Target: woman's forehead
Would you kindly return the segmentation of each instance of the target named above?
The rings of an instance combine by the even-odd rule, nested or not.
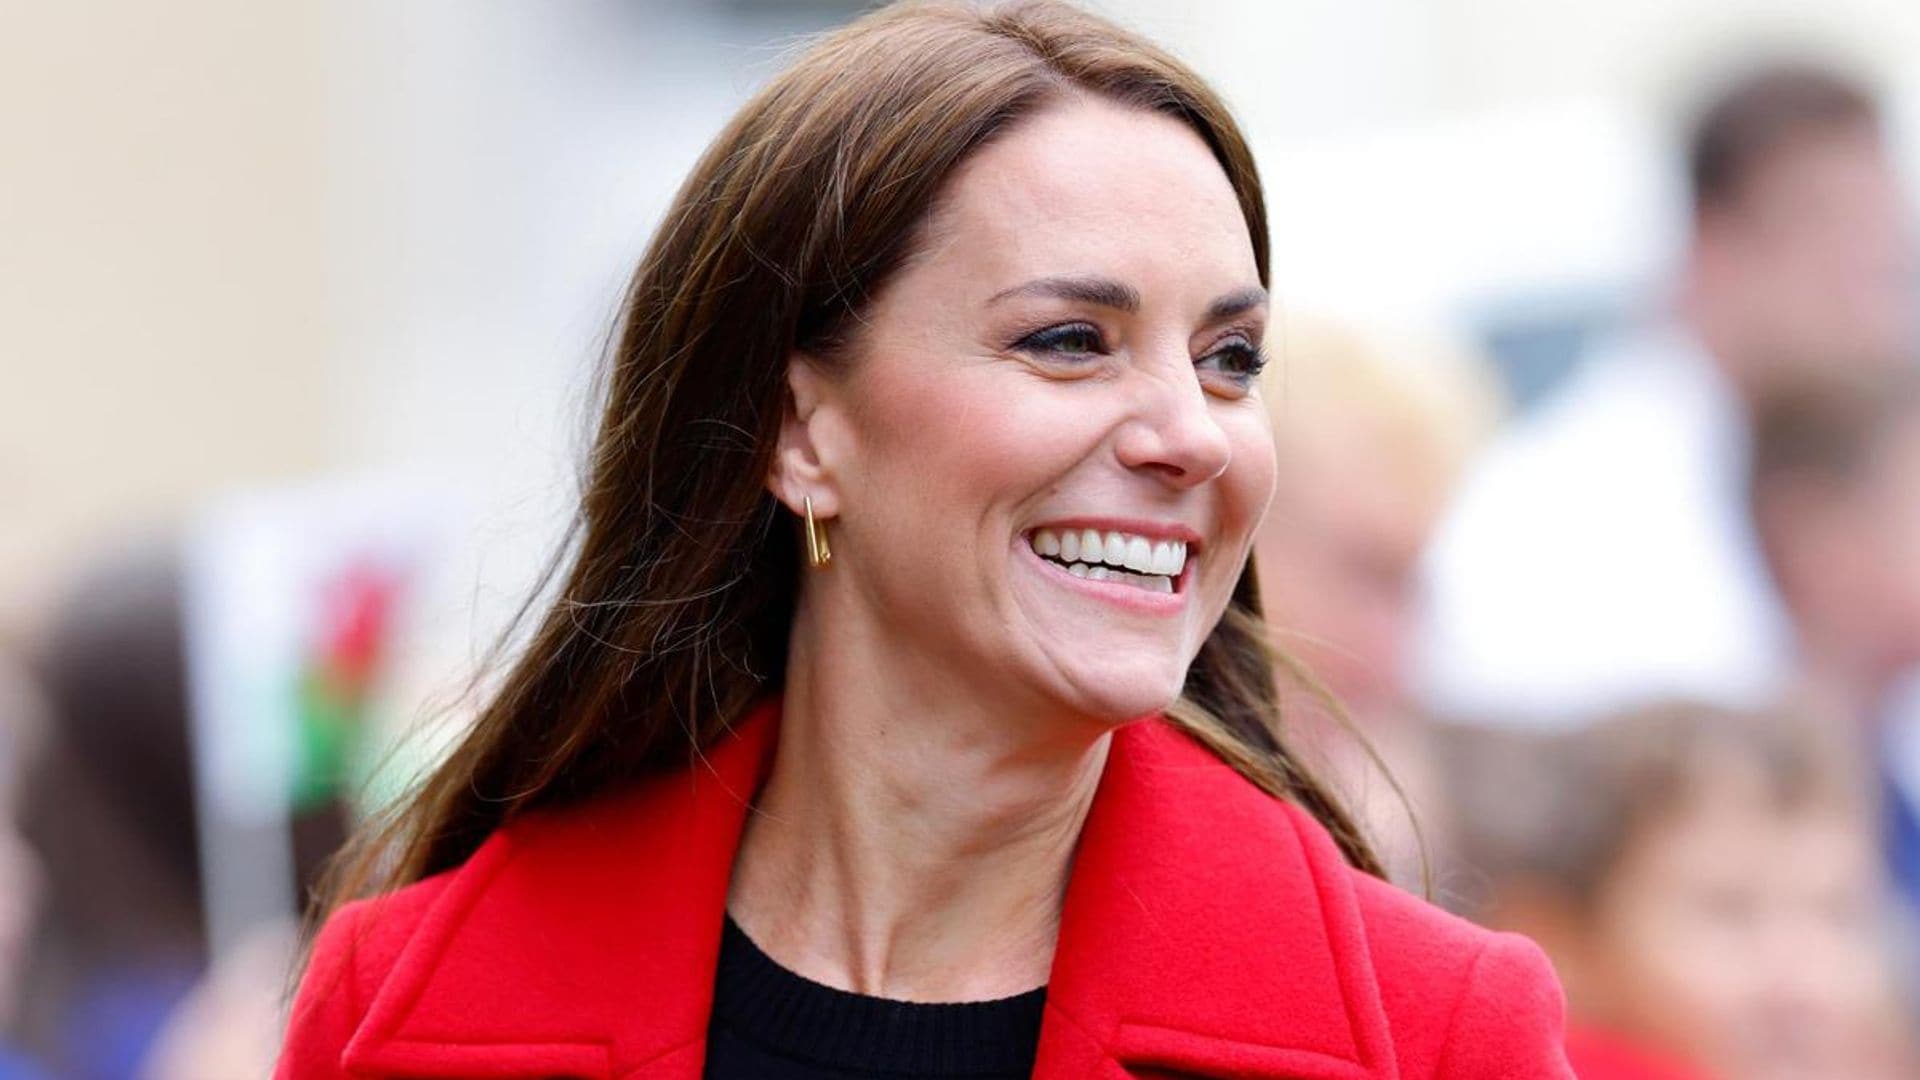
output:
[[[1046,109],[988,145],[957,171],[935,218],[935,257],[949,257],[961,269],[1012,277],[1062,272],[1119,271],[1114,262],[1178,268],[1186,274],[1240,275],[1257,285],[1257,272],[1245,219],[1231,184],[1203,140],[1179,119],[1085,97]]]

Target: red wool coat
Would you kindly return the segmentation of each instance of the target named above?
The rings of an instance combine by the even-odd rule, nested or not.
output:
[[[1708,1076],[1685,1062],[1604,1029],[1574,1025],[1569,1029],[1566,1040],[1569,1060],[1581,1080],[1708,1080]]]
[[[1165,721],[1133,723],[1117,733],[1074,859],[1049,986],[1034,1076],[1048,1080],[1174,1075],[1327,1080],[1566,1078],[1561,994],[1542,954],[1525,939],[1483,931],[1346,866],[1326,832],[1303,811],[1265,795]],[[749,802],[766,773],[777,728],[777,705],[759,708],[696,767],[572,809],[529,815],[498,831],[461,867],[339,912],[323,929],[294,1008],[277,1077],[573,1077],[696,1080],[700,1076],[729,874]]]

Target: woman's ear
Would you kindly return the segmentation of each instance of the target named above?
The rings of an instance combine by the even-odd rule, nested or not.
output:
[[[795,352],[788,360],[786,405],[767,482],[770,492],[796,514],[801,512],[805,499],[811,498],[815,517],[828,518],[839,514],[839,497],[835,471],[839,412],[833,381],[810,356]]]

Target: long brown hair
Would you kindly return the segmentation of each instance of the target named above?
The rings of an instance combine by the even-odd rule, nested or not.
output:
[[[407,883],[459,864],[500,824],[526,809],[584,798],[647,773],[684,766],[755,699],[782,685],[801,555],[765,480],[786,401],[786,360],[796,351],[843,363],[862,306],[912,254],[918,233],[953,169],[990,139],[1066,94],[1089,94],[1177,117],[1205,138],[1238,195],[1263,284],[1270,276],[1265,211],[1252,155],[1221,101],[1188,69],[1142,39],[1058,0],[1028,0],[985,7],[909,2],[877,11],[818,41],[750,101],[715,140],[681,188],[630,285],[570,546],[551,602],[473,727],[412,795],[366,829],[344,855],[331,900]],[[1172,717],[1268,793],[1298,802],[1329,827],[1354,865],[1378,873],[1376,860],[1348,816],[1281,744],[1272,662],[1249,565],[1226,615],[1202,646]]]

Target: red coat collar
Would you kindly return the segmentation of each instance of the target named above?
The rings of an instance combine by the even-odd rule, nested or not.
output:
[[[1035,1077],[1084,1077],[1112,1061],[1133,1068],[1347,1080],[1394,1075],[1392,1052],[1348,870],[1326,835],[1297,809],[1267,797],[1166,722],[1141,721],[1118,731],[1076,854],[1048,994]],[[579,809],[530,817],[496,834],[442,888],[373,998],[346,1054],[348,1067],[378,1075],[550,1076],[697,1078],[700,1074],[728,876],[750,801],[765,775],[777,733],[777,702],[759,708],[695,767]]]

